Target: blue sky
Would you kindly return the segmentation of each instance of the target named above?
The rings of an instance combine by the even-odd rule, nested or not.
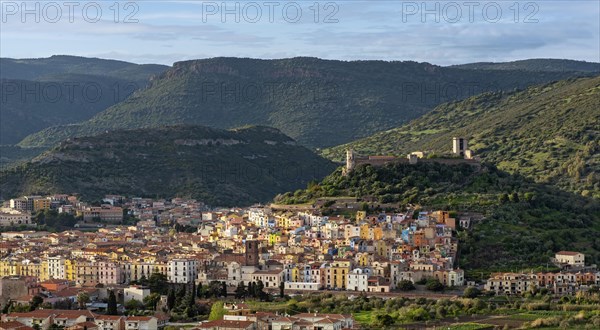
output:
[[[1,0],[0,56],[19,58],[47,57],[56,54],[64,54],[118,59],[139,63],[171,64],[176,61],[221,56],[272,58],[311,56],[330,59],[355,60],[363,59],[424,61],[444,65],[484,61],[506,61],[529,58],[564,58],[600,62],[600,0],[572,1],[399,1],[394,0],[348,1],[276,1],[118,1],[118,11],[114,1],[29,1],[22,5],[22,0],[11,1]],[[68,2],[76,2],[75,7],[69,7]]]

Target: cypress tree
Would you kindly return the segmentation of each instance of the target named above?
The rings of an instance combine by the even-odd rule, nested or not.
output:
[[[107,314],[110,315],[118,315],[117,304],[116,296],[113,290],[112,289],[109,293],[107,308]]]

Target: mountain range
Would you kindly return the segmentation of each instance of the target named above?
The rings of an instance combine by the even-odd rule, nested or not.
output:
[[[69,56],[53,56],[49,58],[31,59],[22,59],[0,58],[0,145],[9,145],[16,144],[28,135],[39,131],[50,126],[70,124],[86,120],[103,110],[126,99],[131,93],[147,85],[151,77],[164,71],[168,67],[160,65],[141,65],[119,61]]]
[[[401,125],[426,113],[441,103],[463,99],[487,91],[507,91],[590,73],[579,71],[556,71],[498,70],[443,67],[427,63],[370,61],[339,61],[310,58],[296,58],[276,60],[265,60],[242,58],[214,58],[208,59],[178,62],[151,81],[149,87],[135,91],[129,98],[97,114],[88,120],[66,126],[54,126],[28,136],[18,144],[22,147],[52,146],[69,137],[93,135],[112,130],[183,124],[196,124],[224,129],[248,125],[263,125],[275,127],[307,147],[318,148],[338,145]]]
[[[210,205],[235,206],[244,206],[259,202],[267,202],[277,194],[303,187],[311,180],[318,180],[333,171],[335,164],[317,155],[275,129],[266,127],[251,127],[229,130],[224,130],[198,126],[173,126],[168,127],[113,131],[96,136],[70,139],[30,161],[0,173],[0,200],[24,194],[76,193],[86,200],[100,200],[105,194],[117,194],[169,198],[177,196],[198,199]]]

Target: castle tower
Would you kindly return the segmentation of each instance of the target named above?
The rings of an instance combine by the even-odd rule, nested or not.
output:
[[[259,251],[258,242],[253,240],[246,240],[245,243],[245,252],[244,256],[245,258],[244,260],[245,266],[258,266],[259,264]]]
[[[346,152],[346,164],[345,173],[347,174],[353,170],[355,166],[355,158],[354,151],[351,149],[347,149]]]
[[[456,155],[465,156],[465,152],[468,148],[468,141],[466,138],[460,137],[454,137],[453,140],[453,153]]]

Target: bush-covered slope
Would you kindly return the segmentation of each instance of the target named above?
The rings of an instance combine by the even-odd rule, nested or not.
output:
[[[61,128],[52,128],[26,138],[19,144],[23,146],[52,145],[68,137],[93,135],[107,130],[182,124],[198,124],[212,127],[229,128],[244,125],[265,125],[275,127],[304,145],[311,147],[330,146],[343,143],[400,125],[427,112],[440,103],[463,98],[485,91],[507,90],[584,74],[580,72],[536,72],[485,70],[469,70],[437,66],[426,63],[406,62],[356,61],[350,62],[323,60],[312,58],[298,58],[275,60],[263,60],[240,58],[215,58],[177,63],[154,81],[149,88],[136,93],[126,101],[112,107],[91,119],[65,131]]]
[[[61,80],[46,81],[0,80],[0,87],[3,91],[0,110],[0,145],[16,144],[26,136],[54,125],[73,123],[89,119],[99,112],[125,99],[134,90],[120,91],[121,86],[128,86],[127,80],[101,76],[79,75],[67,75],[56,78]]]
[[[125,99],[136,90],[145,87],[152,76],[162,72],[168,67],[160,65],[140,65],[119,61],[69,56],[53,56],[49,58],[31,59],[22,59],[0,58],[0,145],[16,144],[28,135],[51,126],[69,124],[86,120],[103,110]]]
[[[310,183],[306,189],[280,195],[275,200],[280,203],[306,203],[320,197],[351,196],[356,197],[373,196],[378,197],[380,202],[393,203],[398,202],[399,206],[418,205],[426,209],[441,209],[459,211],[481,212],[487,218],[468,232],[460,232],[460,265],[471,272],[501,270],[509,271],[519,267],[533,267],[545,265],[554,252],[561,250],[575,250],[585,252],[588,263],[600,262],[600,206],[598,201],[559,190],[554,187],[530,182],[525,178],[509,174],[489,165],[478,171],[469,165],[447,165],[436,163],[420,163],[415,165],[403,164],[389,164],[383,167],[359,166],[347,176],[342,175],[341,168],[318,183]]]
[[[83,57],[62,55],[55,55],[48,58],[21,59],[5,58],[0,58],[0,78],[4,79],[27,80],[56,80],[51,77],[58,75],[73,74],[77,75],[79,74],[101,76],[105,76],[132,81],[146,81],[150,77],[161,73],[168,68],[167,66],[154,64],[141,65],[122,61]]]
[[[565,190],[588,196],[600,197],[600,77],[593,78],[571,79],[530,88],[524,91],[509,93],[486,93],[458,102],[443,104],[424,116],[398,128],[378,133],[370,137],[323,151],[323,156],[336,160],[343,160],[345,149],[352,148],[361,154],[404,154],[417,150],[427,150],[439,153],[450,152],[452,136],[463,136],[469,138],[469,147],[485,160],[511,173],[517,173],[540,182],[553,184]]]
[[[270,200],[276,194],[301,187],[311,180],[322,178],[334,169],[334,164],[318,156],[275,129],[264,127],[252,127],[227,131],[197,126],[179,126],[162,128],[116,131],[93,137],[76,138],[65,142],[27,163],[0,173],[0,199],[7,199],[21,194],[36,193],[78,193],[88,200],[96,200],[109,193],[132,195],[172,197],[178,196],[196,198],[212,205],[246,205]]]
[[[482,62],[451,66],[457,68],[483,70],[520,70],[534,72],[547,71],[577,71],[595,73],[600,73],[600,63],[559,59],[528,59],[509,62],[501,62],[497,63],[489,62]]]

